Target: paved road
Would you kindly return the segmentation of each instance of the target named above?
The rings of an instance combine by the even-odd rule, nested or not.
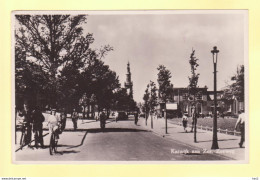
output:
[[[195,152],[196,148],[172,140],[168,138],[164,138],[142,128],[134,125],[133,121],[120,121],[116,123],[113,121],[109,121],[104,132],[100,130],[98,122],[92,121],[85,121],[83,122],[79,121],[79,127],[86,127],[87,129],[83,128],[76,131],[66,130],[60,137],[58,151],[60,152],[56,155],[50,156],[48,150],[48,146],[44,149],[24,149],[17,152],[16,155],[17,160],[26,161],[170,161],[203,160],[228,160],[223,157],[215,154],[207,153],[201,153]],[[45,138],[45,142],[48,142],[49,134]]]

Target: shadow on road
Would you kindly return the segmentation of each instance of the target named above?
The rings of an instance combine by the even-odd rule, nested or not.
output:
[[[80,151],[71,150],[69,151],[61,151],[58,153],[66,154],[75,153],[79,153]]]
[[[84,120],[84,121],[80,123],[83,124],[84,124],[96,122],[96,120]]]
[[[221,139],[219,140],[217,141],[228,141],[239,140],[237,139]],[[198,143],[205,142],[212,142],[212,140],[209,140],[205,141],[197,141]]]
[[[186,131],[188,132],[182,131],[180,132],[176,132],[179,133],[190,134],[194,134],[194,132]],[[206,133],[204,132],[197,132],[197,134]]]
[[[80,144],[75,146],[71,146],[67,148],[69,149],[74,148],[82,146],[85,140],[86,136],[88,132],[89,131],[85,132],[85,133],[82,139]]]
[[[227,149],[241,149],[238,145],[237,147],[233,147],[225,148],[219,148],[224,150]],[[242,149],[244,148],[246,147],[242,147]]]
[[[136,129],[124,128],[106,128],[103,130],[102,130],[99,128],[95,128],[91,129],[87,129],[88,133],[96,133],[111,132],[151,132],[147,130]]]

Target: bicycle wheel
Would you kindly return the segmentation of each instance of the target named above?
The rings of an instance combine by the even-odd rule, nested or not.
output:
[[[58,136],[59,136],[57,131],[55,131],[54,136],[54,152],[57,153],[58,141]]]
[[[20,148],[22,149],[26,144],[27,133],[27,129],[25,127],[22,131],[22,133],[20,141]]]
[[[22,149],[25,144],[25,136],[23,131],[21,136],[20,143],[20,148]]]
[[[55,141],[54,137],[55,139],[54,133],[52,133],[50,138],[50,142],[49,151],[50,155],[53,155],[53,153],[55,150]]]

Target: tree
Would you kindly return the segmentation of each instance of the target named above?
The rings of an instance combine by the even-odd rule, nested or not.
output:
[[[16,105],[19,109],[23,107],[22,101],[27,101],[26,103],[30,105],[35,104],[37,100],[41,97],[42,98],[46,97],[45,89],[46,90],[47,89],[48,75],[47,73],[42,70],[41,66],[38,65],[32,62],[27,62],[26,59],[26,52],[21,50],[19,47],[15,47],[15,68],[16,66],[15,73],[15,89],[16,101]]]
[[[193,55],[195,54],[195,50],[192,50],[192,53],[191,53],[189,62],[191,66],[191,77],[189,77],[189,84],[188,86],[189,92],[193,99],[193,104],[196,108],[198,101],[196,103],[196,97],[195,99],[196,93],[200,94],[200,92],[198,92],[197,86],[199,75],[200,74],[196,73],[197,67],[200,65],[197,63],[198,59]],[[197,142],[196,133],[197,133],[196,124],[197,123],[196,119],[197,117],[195,116],[193,120],[194,121],[192,126],[192,130],[194,125],[194,142]],[[196,111],[193,112],[197,113]]]
[[[88,33],[85,35],[82,26],[87,23],[86,15],[16,15],[16,21],[20,24],[16,26],[15,35],[15,50],[16,58],[23,57],[23,62],[24,66],[38,66],[43,73],[42,73],[47,81],[37,82],[41,85],[42,83],[45,87],[44,91],[49,102],[52,106],[57,106],[57,104],[65,104],[78,105],[78,101],[84,92],[80,83],[81,77],[81,73],[89,61],[96,60],[100,60],[110,51],[114,49],[108,45],[107,45],[98,50],[91,49],[90,46],[94,41],[93,35]],[[19,85],[22,78],[16,80],[16,85]],[[25,87],[30,91],[31,85]],[[30,73],[35,70],[31,68]],[[24,73],[19,73],[23,76]]]
[[[146,126],[147,124],[147,120],[150,109],[149,102],[150,97],[149,86],[151,85],[148,84],[146,89],[145,92],[144,97],[143,95],[144,104],[145,114]]]
[[[150,81],[150,96],[149,100],[150,110],[153,114],[155,110],[155,108],[158,104],[157,89],[155,83],[152,81]]]
[[[90,98],[93,93],[96,96],[95,101],[97,103],[99,110],[99,111],[104,108],[109,109],[112,107],[112,104],[114,96],[114,91],[119,88],[120,88],[120,85],[119,80],[117,74],[113,71],[110,70],[108,65],[105,65],[104,62],[98,59],[95,58],[88,61],[86,66],[81,73],[81,79],[80,88],[84,94],[84,92],[86,92],[88,97]]]
[[[244,65],[241,65],[241,66],[237,68],[237,72],[231,79],[234,83],[231,84],[230,87],[231,92],[239,101],[243,101],[244,103]]]
[[[224,89],[223,95],[221,99],[226,105],[231,105],[233,101],[233,97],[235,97],[238,101],[243,102],[244,102],[244,65],[239,65],[241,66],[238,66],[236,74],[234,74],[231,78],[231,80],[233,83],[227,85]]]
[[[89,46],[94,40],[91,33],[83,37],[83,31],[82,24],[86,23],[86,17],[83,15],[72,16],[68,15],[16,15],[16,19],[20,25],[16,29],[15,34],[16,46],[26,52],[26,60],[41,67],[44,72],[48,73],[49,77],[48,78],[50,86],[48,88],[49,99],[52,101],[52,105],[57,104],[57,96],[59,84],[57,77],[64,70],[69,66],[75,66],[78,68],[83,66],[88,54],[90,53]]]
[[[147,123],[148,115],[151,114],[151,126],[153,126],[152,112],[153,114],[155,110],[155,108],[158,104],[157,89],[155,83],[153,81],[149,81],[151,82],[148,84],[143,97],[144,103],[145,114],[146,124],[147,126]]]
[[[195,54],[195,50],[192,50],[192,53],[191,53],[189,62],[191,66],[191,77],[189,77],[189,86],[188,84],[189,93],[194,96],[194,101],[195,99],[195,95],[197,92],[197,87],[198,79],[200,74],[198,73],[196,73],[197,67],[200,65],[196,62],[199,60],[193,55]]]
[[[173,86],[170,81],[171,76],[171,72],[163,65],[158,65],[160,66],[156,69],[159,71],[157,75],[158,75],[158,77],[157,81],[159,85],[159,92],[158,94],[161,101],[165,103],[169,101],[172,101],[173,90]]]
[[[79,101],[79,105],[83,106],[83,119],[85,119],[85,111],[86,107],[89,103],[89,98],[88,100],[87,96],[85,92],[82,97],[81,97]]]
[[[153,128],[153,113],[155,112],[155,108],[158,104],[157,89],[155,83],[152,81],[150,81],[150,94],[149,103],[151,114],[151,128]]]

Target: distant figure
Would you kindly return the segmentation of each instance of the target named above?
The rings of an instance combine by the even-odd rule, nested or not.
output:
[[[134,115],[135,119],[135,125],[137,125],[138,119],[138,114],[137,111]]]
[[[73,121],[74,130],[78,129],[77,128],[77,121],[79,117],[78,112],[76,112],[76,109],[73,109],[72,116],[72,123]]]
[[[183,112],[182,121],[183,127],[185,132],[187,132],[187,130],[186,127],[187,129],[188,118],[186,114],[184,113]]]
[[[96,121],[98,121],[99,117],[99,113],[97,112],[95,112],[94,115]]]
[[[35,147],[38,148],[38,143],[40,144],[42,148],[44,147],[43,138],[43,133],[42,135],[43,131],[43,124],[42,124],[45,120],[45,119],[41,111],[40,112],[40,108],[37,106],[32,114],[33,129],[35,141]]]
[[[242,110],[237,120],[235,127],[236,130],[238,127],[239,126],[240,131],[241,135],[241,139],[239,145],[239,146],[241,149],[245,140],[245,115],[243,110]]]
[[[100,118],[99,116],[100,122],[100,126],[102,130],[104,130],[106,122],[106,118],[105,111],[104,109],[100,114]]]
[[[119,113],[116,111],[115,114],[115,120],[117,123],[118,119]]]
[[[61,131],[65,131],[64,130],[66,126],[66,121],[67,115],[65,111],[65,108],[63,108],[61,113],[60,113],[61,127]]]

